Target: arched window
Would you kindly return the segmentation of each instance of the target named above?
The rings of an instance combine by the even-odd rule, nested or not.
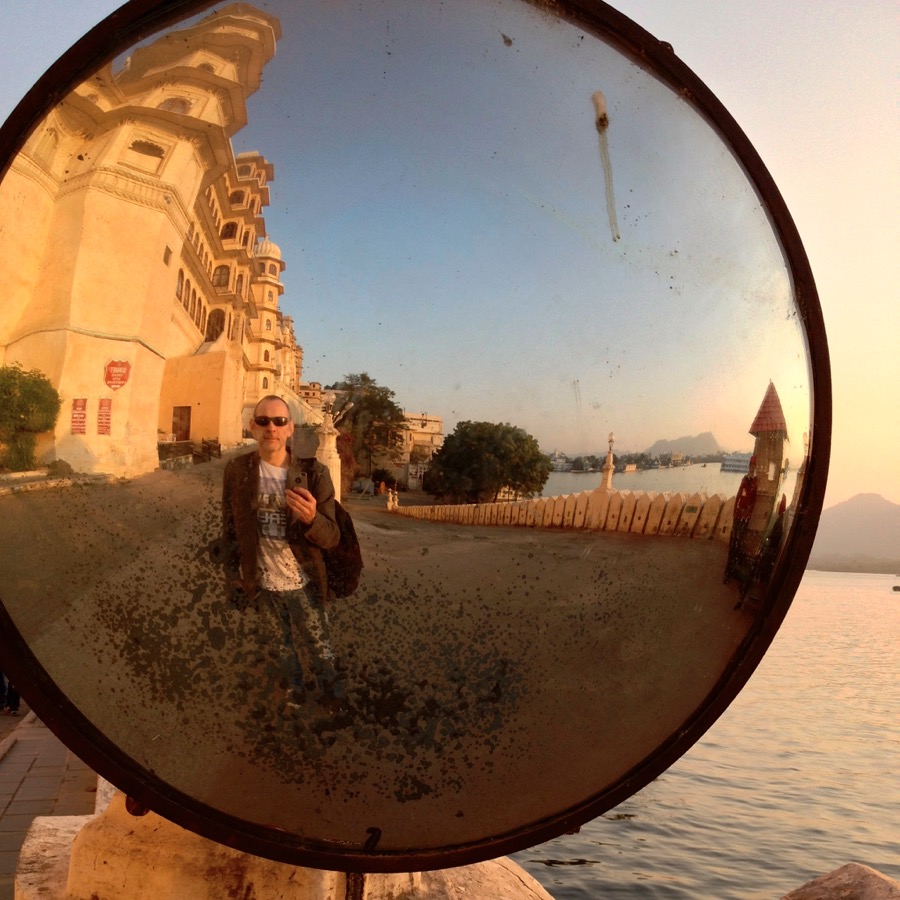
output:
[[[221,231],[221,237],[223,240],[228,239],[235,239],[237,235],[237,223],[233,221],[229,222],[226,222]]]
[[[267,294],[267,301],[270,305],[274,303],[274,294],[272,291],[268,291]]]
[[[268,273],[273,276],[278,277],[278,268],[276,264],[270,263],[268,267]]]
[[[138,154],[149,157],[161,159],[164,157],[164,149],[157,144],[146,140],[134,140],[130,146],[130,150]]]
[[[201,320],[199,326],[201,331],[205,331],[207,323],[207,311],[206,307],[203,307],[201,315]]]
[[[230,267],[226,265],[220,265],[213,270],[212,283],[214,287],[228,287],[230,279]]]
[[[266,319],[265,330],[267,331],[271,331],[272,329],[272,323],[270,319]]]
[[[264,352],[264,362],[269,362],[270,360],[270,354],[268,349],[267,348]]]
[[[191,296],[189,312],[190,317],[193,318],[195,317],[197,307],[196,296],[196,292],[192,290]]]
[[[229,196],[229,202],[233,205],[242,205],[245,199],[245,195],[243,191],[233,191]]]
[[[182,298],[182,302],[185,309],[188,309],[191,292],[191,284],[190,280],[187,280],[185,286],[184,293]]]
[[[225,315],[224,311],[220,309],[214,309],[209,315],[205,327],[205,341],[212,342],[216,340],[222,333],[224,329]]]
[[[194,322],[199,329],[201,321],[201,312],[202,302],[197,304],[197,308],[194,315]]]
[[[188,229],[187,236],[187,241],[192,241],[194,234],[194,224],[195,223],[191,222]]]
[[[268,389],[269,385],[269,381],[267,377],[264,377],[263,380],[262,385],[263,389]]]
[[[184,97],[170,97],[162,101],[157,108],[161,110],[170,111],[179,114],[185,115],[189,113],[191,109],[192,103]]]
[[[182,298],[184,287],[184,273],[182,269],[179,269],[177,277],[176,286],[176,290],[175,292],[178,299]]]
[[[251,232],[249,229],[244,232],[242,239],[242,246],[246,248],[248,246],[251,234]]]
[[[236,280],[235,290],[238,295],[243,296],[244,277],[243,273],[239,273]]]

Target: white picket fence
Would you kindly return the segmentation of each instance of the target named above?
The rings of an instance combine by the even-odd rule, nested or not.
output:
[[[601,489],[554,497],[480,504],[400,506],[395,509],[396,513],[417,519],[463,525],[497,525],[542,528],[561,528],[624,532],[636,534],[680,536],[695,539],[715,539],[728,542],[732,527],[734,496],[727,499],[721,494],[603,490]]]

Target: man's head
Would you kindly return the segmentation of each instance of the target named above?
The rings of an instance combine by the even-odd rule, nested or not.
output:
[[[258,444],[260,457],[273,465],[282,465],[287,457],[287,442],[293,433],[294,427],[289,407],[283,399],[273,395],[267,395],[258,402],[254,410],[250,425],[251,433]]]

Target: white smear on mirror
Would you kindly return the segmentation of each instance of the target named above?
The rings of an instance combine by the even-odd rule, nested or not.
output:
[[[596,113],[595,122],[599,137],[599,146],[604,175],[608,215],[613,242],[620,240],[620,234],[618,229],[612,176],[612,170],[608,144],[607,133],[609,122],[606,106],[605,96],[602,91],[595,91],[592,96],[592,100]]]

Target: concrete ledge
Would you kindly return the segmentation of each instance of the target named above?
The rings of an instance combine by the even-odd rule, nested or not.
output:
[[[21,850],[16,878],[15,900],[184,900],[219,900],[237,889],[261,900],[335,900],[346,895],[346,875],[295,867],[254,857],[204,839],[152,814],[136,819],[124,812],[124,796],[101,779],[98,795],[98,811],[106,809],[110,792],[114,795],[110,811],[103,815],[36,818]],[[460,868],[418,873],[365,876],[365,900],[457,900],[463,896],[475,900],[553,900],[527,872],[506,857]],[[783,896],[780,900],[900,900],[900,883],[863,864],[849,863]],[[72,866],[73,846],[76,858]]]
[[[195,835],[152,813],[135,819],[126,812],[124,795],[115,791],[111,801],[99,816],[36,817],[22,847],[16,879],[15,900],[220,900],[224,897],[252,897],[261,900],[337,900],[347,895],[347,875],[292,866],[246,854]],[[420,873],[365,876],[365,900],[457,900],[463,896],[475,900],[553,900],[530,874],[507,858],[459,868]],[[98,808],[105,802],[98,795]]]
[[[41,472],[36,478],[34,472],[28,473],[9,473],[0,478],[0,497],[11,494],[69,487],[76,485],[111,483],[118,480],[116,476],[99,474],[95,475],[89,474],[58,477],[51,477]],[[12,478],[18,474],[19,478]]]

